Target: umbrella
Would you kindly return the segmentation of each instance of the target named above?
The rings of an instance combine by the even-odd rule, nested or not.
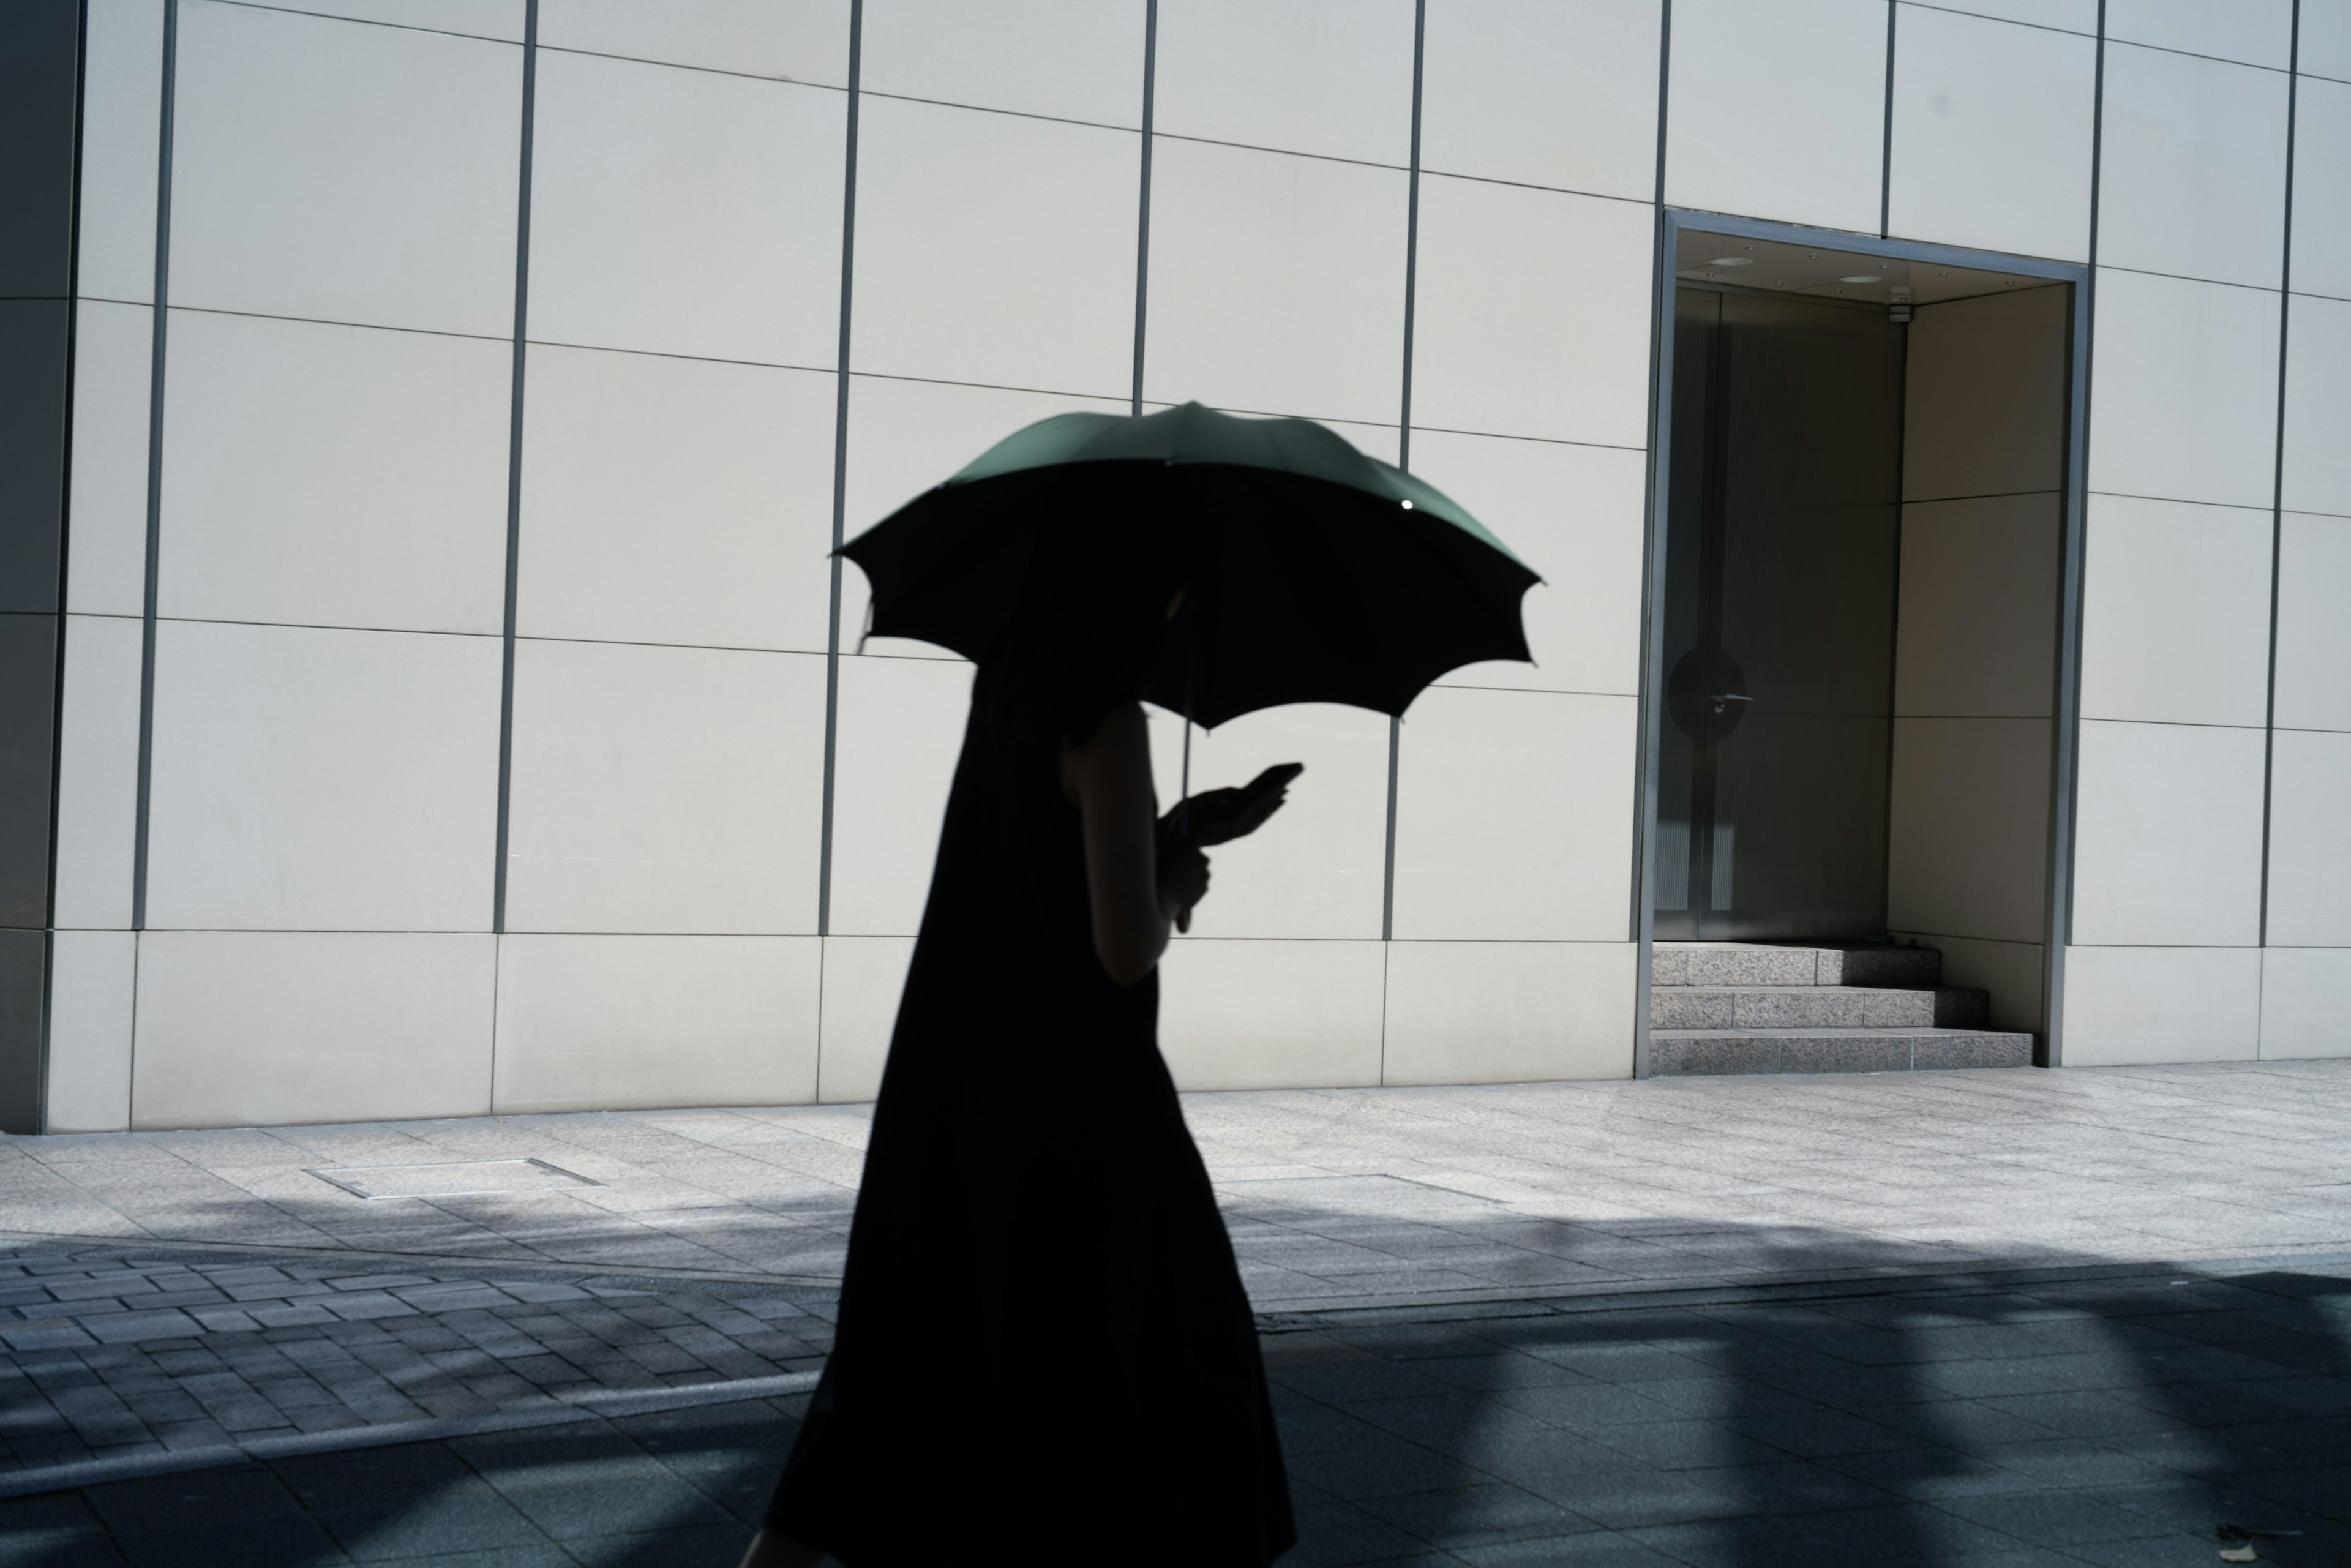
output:
[[[1205,572],[1188,584],[1146,699],[1209,728],[1247,712],[1293,702],[1342,703],[1399,716],[1427,684],[1463,664],[1530,657],[1519,615],[1520,596],[1540,579],[1468,513],[1426,482],[1362,454],[1327,427],[1301,419],[1240,419],[1188,402],[1144,416],[1065,413],[1023,428],[841,549],[867,575],[873,594],[868,633],[925,640],[977,660],[1013,609],[1040,518],[1077,505],[1117,526],[1121,500],[1176,509],[1211,537]]]

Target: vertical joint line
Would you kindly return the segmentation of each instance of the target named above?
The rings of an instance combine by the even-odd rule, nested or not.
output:
[[[1879,238],[1888,238],[1890,225],[1890,197],[1891,150],[1896,85],[1896,32],[1898,0],[1887,0],[1886,29],[1881,159],[1881,204]]]
[[[843,205],[837,354],[836,418],[830,570],[829,628],[827,649],[817,930],[820,937],[829,936],[835,806],[842,578],[841,549],[844,541],[846,464],[851,392],[850,364],[860,104],[861,100],[862,0],[851,0],[846,108]]]
[[[1409,470],[1411,459],[1412,398],[1416,287],[1416,256],[1419,195],[1426,0],[1416,0],[1407,197],[1407,219],[1400,389],[1398,467]],[[1395,885],[1401,727],[1400,716],[1390,716],[1384,862],[1382,941],[1392,940]]]
[[[1134,348],[1131,413],[1139,416],[1143,411],[1146,333],[1149,249],[1155,105],[1155,48],[1157,0],[1146,0],[1144,49]]]
[[[510,398],[509,463],[502,632],[501,702],[494,862],[493,933],[504,934],[507,924],[519,555],[519,511],[523,474],[528,312],[535,124],[536,57],[539,0],[527,0],[520,116],[515,289]]]
[[[2277,661],[2282,572],[2283,476],[2290,346],[2292,256],[2298,93],[2300,0],[2293,7],[2290,36],[2278,362],[2273,463],[2273,525],[2264,732],[2264,786],[2262,798],[2257,946],[2267,947],[2276,721]]]
[[[159,559],[173,143],[175,116],[177,0],[164,0],[159,118],[154,272],[152,289],[149,445],[147,470],[141,658],[131,898],[131,929],[142,932],[146,926],[152,788],[159,571]]]

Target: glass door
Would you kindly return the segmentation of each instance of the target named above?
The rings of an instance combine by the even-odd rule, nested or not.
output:
[[[1666,666],[1655,932],[1667,940],[1853,939],[1883,936],[1899,507],[1903,332],[1881,309],[1684,287],[1677,288],[1666,571]]]

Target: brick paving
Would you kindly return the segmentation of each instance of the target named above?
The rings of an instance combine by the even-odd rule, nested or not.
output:
[[[2223,1525],[2260,1531],[2258,1560],[2308,1568],[2351,1560],[2351,1259],[2285,1268],[1758,1289],[1738,1301],[1583,1299],[1312,1313],[1264,1339],[1302,1535],[1283,1568],[2181,1568],[2217,1562]],[[0,1500],[0,1562],[52,1568],[262,1568],[380,1563],[412,1568],[729,1568],[741,1550],[805,1404],[804,1396],[261,1463]]]
[[[831,1293],[709,1282],[359,1270],[348,1261],[167,1254],[45,1244],[0,1250],[0,1488],[15,1475],[105,1461],[132,1462],[284,1437],[535,1410],[584,1393],[637,1393],[815,1373],[831,1343]]]

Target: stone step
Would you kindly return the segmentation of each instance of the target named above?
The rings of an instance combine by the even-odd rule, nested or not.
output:
[[[1974,1030],[1917,1028],[1845,1030],[1792,1029],[1709,1030],[1652,1030],[1648,1070],[1657,1076],[1918,1071],[2031,1066],[2034,1037],[2028,1034]]]
[[[1940,981],[1940,954],[1937,949],[1881,944],[1813,946],[1774,944],[1657,942],[1653,948],[1651,984],[1656,987],[1771,987],[1838,986],[1930,988]]]
[[[1736,987],[1661,986],[1652,988],[1649,1007],[1652,1028],[1667,1030],[1984,1028],[1989,1019],[1989,992],[1956,988],[1918,988],[1843,986]]]

